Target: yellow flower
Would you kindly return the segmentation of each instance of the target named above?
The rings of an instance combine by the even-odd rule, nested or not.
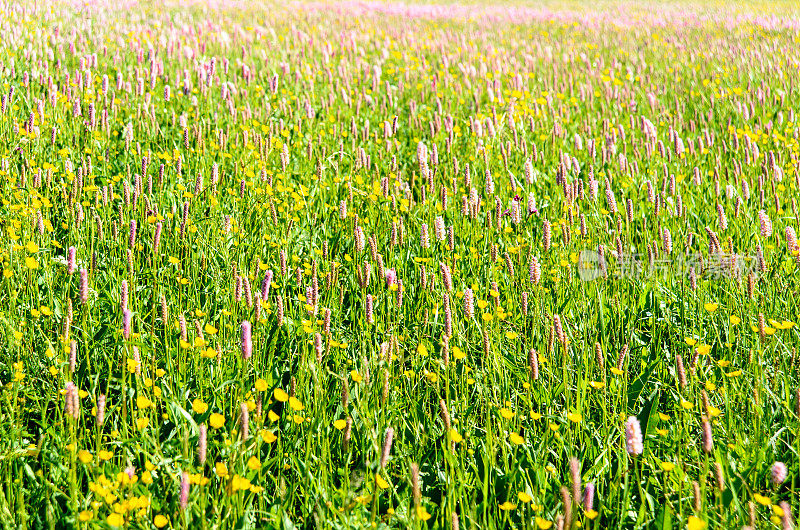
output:
[[[459,347],[456,346],[452,348],[453,355],[456,360],[460,360],[464,359],[466,355]]]
[[[595,510],[589,510],[585,512],[585,516],[590,520],[594,520],[599,514],[600,513]]]
[[[109,526],[120,527],[124,525],[124,520],[123,516],[117,513],[112,513],[106,518],[106,522]]]
[[[696,516],[689,516],[687,524],[687,530],[701,530],[706,528],[707,524]]]
[[[451,429],[449,432],[450,440],[455,443],[460,443],[463,439],[463,438],[455,429]]]
[[[147,417],[141,417],[136,420],[136,424],[138,429],[141,430],[145,429],[149,424],[149,418]]]
[[[112,458],[113,457],[113,453],[107,450],[101,450],[98,452],[98,456],[100,460],[106,461]]]
[[[228,470],[226,464],[223,462],[217,462],[214,469],[216,473],[219,477],[224,478],[228,476]]]
[[[336,429],[340,430],[344,429],[344,428],[346,424],[346,420],[342,419],[339,419],[335,421],[334,420],[333,425]]]
[[[700,344],[702,345],[698,346],[696,350],[698,354],[703,355],[707,355],[711,350],[711,345],[705,344]]]
[[[731,324],[736,325],[740,323],[741,321],[741,320],[738,316],[734,315],[732,315],[731,314],[730,319]]]
[[[208,404],[199,398],[192,401],[192,408],[195,413],[200,414],[204,414],[208,409]]]
[[[770,498],[759,494],[758,493],[754,493],[753,497],[755,501],[764,506],[768,506],[772,504]]]
[[[305,408],[304,407],[300,401],[295,397],[290,397],[288,403],[289,401],[289,405],[293,410],[297,411],[301,411]]]
[[[267,382],[266,381],[262,379],[258,379],[255,383],[255,387],[257,391],[263,392],[267,390],[268,386]]]
[[[225,417],[218,413],[212,413],[209,419],[209,423],[212,428],[217,429],[221,428],[225,422]]]
[[[512,419],[514,416],[514,414],[510,409],[506,408],[502,408],[498,411],[502,417],[506,419]]]
[[[234,475],[232,481],[231,486],[233,491],[246,490],[250,488],[251,484],[249,480],[244,477],[238,475]]]
[[[509,435],[509,440],[516,445],[521,445],[525,443],[524,437],[523,437],[517,433],[511,433],[510,437]]]
[[[135,358],[129,358],[126,362],[129,373],[135,373],[140,364]]]
[[[79,513],[79,520],[83,522],[86,522],[92,519],[95,513],[91,510],[85,510]]]
[[[25,263],[26,267],[30,270],[35,270],[39,268],[39,264],[37,260],[34,258],[29,256],[25,258]]]
[[[426,347],[422,344],[419,344],[417,348],[417,352],[421,355],[423,356],[427,356],[428,355],[428,351]]]
[[[162,528],[168,524],[168,520],[164,515],[158,514],[160,515],[156,515],[153,521],[154,525],[158,528]]]
[[[289,397],[288,393],[284,391],[284,390],[280,388],[276,388],[273,393],[273,397],[278,401],[280,402],[284,402],[288,401]]]
[[[80,450],[77,455],[78,459],[84,464],[87,464],[91,462],[93,458],[92,454],[85,450]]]
[[[574,423],[578,423],[582,421],[582,415],[578,413],[568,413],[567,415],[568,419]]]
[[[427,521],[431,516],[431,514],[429,514],[424,506],[419,506],[416,511],[418,518],[423,521]]]
[[[521,503],[528,503],[532,501],[532,497],[528,494],[525,492],[518,492],[517,496]]]
[[[553,524],[552,521],[548,521],[542,518],[537,516],[535,519],[535,521],[537,525],[540,530],[547,530],[551,528]]]
[[[248,459],[247,464],[248,468],[254,471],[255,471],[259,470],[262,466],[261,462],[260,461],[257,457],[253,456],[252,456]]]
[[[670,462],[662,462],[660,465],[661,469],[666,472],[670,472],[671,471],[675,468],[675,464]]]
[[[705,310],[711,313],[715,312],[718,309],[719,305],[718,303],[705,303],[704,306]]]
[[[386,489],[389,487],[389,483],[384,479],[380,476],[382,475],[376,473],[375,475],[375,479],[377,486],[381,489]]]
[[[518,337],[518,333],[509,331],[510,332],[506,332],[505,335],[507,339],[512,340]]]
[[[517,505],[508,501],[505,502],[499,505],[499,508],[504,511],[510,511],[516,509]]]
[[[690,346],[692,346],[697,343],[697,340],[691,337],[686,337],[685,339],[685,343]]]

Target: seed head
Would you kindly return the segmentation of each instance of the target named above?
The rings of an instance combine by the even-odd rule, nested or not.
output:
[[[627,452],[632,456],[641,455],[644,449],[641,428],[639,421],[635,416],[630,416],[625,423],[626,447]]]
[[[777,486],[781,484],[786,480],[788,473],[787,466],[783,462],[777,461],[771,466],[771,478],[773,485]]]

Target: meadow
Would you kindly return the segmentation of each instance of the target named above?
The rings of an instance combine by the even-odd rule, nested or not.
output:
[[[3,528],[435,528],[439,529],[714,528],[793,528],[799,505],[800,343],[799,145],[800,13],[792,3],[491,3],[299,2],[284,5],[220,0],[211,2],[11,2],[0,5],[0,520]]]

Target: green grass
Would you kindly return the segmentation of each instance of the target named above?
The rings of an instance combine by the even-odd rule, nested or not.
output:
[[[0,517],[3,527],[32,528],[247,528],[256,527],[535,528],[724,528],[781,526],[781,501],[796,513],[798,457],[798,253],[786,229],[798,230],[797,22],[791,3],[739,6],[736,11],[767,19],[736,19],[717,4],[665,6],[671,23],[662,25],[647,4],[630,4],[611,20],[598,6],[531,8],[507,17],[499,6],[366,8],[350,4],[274,6],[239,4],[113,7],[28,4],[0,11],[4,106],[0,122]],[[580,270],[582,252],[605,253],[606,273],[587,280]],[[644,452],[626,452],[625,421],[632,415],[642,427]],[[242,358],[241,322],[252,322],[252,358]],[[777,485],[770,479],[774,462],[785,462],[789,478]],[[132,318],[130,336],[124,334],[123,281]],[[587,482],[597,487],[592,510],[580,501]],[[275,274],[265,301],[260,299],[266,271]],[[204,463],[198,453],[202,427],[208,429]],[[88,299],[83,303],[79,270],[88,276]],[[714,447],[703,442],[703,421],[709,421]],[[472,289],[475,315],[469,316],[463,297]],[[76,271],[68,271],[68,248],[76,248]],[[388,288],[384,273],[391,268],[400,282]],[[759,211],[772,220],[772,234],[760,225]],[[538,283],[530,279],[534,259],[542,270]],[[570,458],[577,458],[579,485],[570,472]],[[388,429],[394,440],[381,463]]]

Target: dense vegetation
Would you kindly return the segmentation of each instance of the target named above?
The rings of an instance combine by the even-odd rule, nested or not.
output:
[[[798,151],[799,15],[790,4],[728,7],[634,4],[539,8],[516,6],[373,3],[299,3],[281,7],[242,2],[187,5],[22,2],[0,8],[0,520],[5,528],[279,527],[588,528],[791,526],[797,503],[800,396],[798,376]]]

